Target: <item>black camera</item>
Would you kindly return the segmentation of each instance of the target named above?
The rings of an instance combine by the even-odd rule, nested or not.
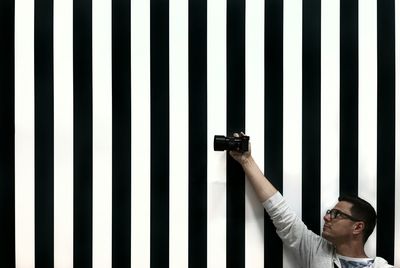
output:
[[[222,135],[215,135],[214,138],[214,151],[222,151],[226,150],[230,151],[245,152],[249,150],[249,141],[250,137],[248,136],[234,137],[226,137]]]

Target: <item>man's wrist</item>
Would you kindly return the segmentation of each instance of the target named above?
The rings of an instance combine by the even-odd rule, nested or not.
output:
[[[247,157],[243,159],[242,158],[241,164],[244,169],[250,167],[254,162],[253,158],[250,156],[248,157]]]

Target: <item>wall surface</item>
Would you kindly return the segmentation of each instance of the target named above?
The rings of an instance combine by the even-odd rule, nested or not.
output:
[[[213,151],[213,135],[243,131],[251,137],[252,153],[264,173],[283,194],[291,207],[315,233],[321,232],[325,211],[335,205],[338,196],[343,193],[357,194],[371,202],[378,212],[377,227],[366,245],[368,255],[382,257],[400,267],[400,136],[399,83],[394,82],[400,78],[400,8],[394,0],[319,0],[188,0],[0,0],[0,258],[2,267],[66,267],[136,267],[141,268],[220,267],[299,267],[287,249],[283,247],[241,169],[226,153]]]

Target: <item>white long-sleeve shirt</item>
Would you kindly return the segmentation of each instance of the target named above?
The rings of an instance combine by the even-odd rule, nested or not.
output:
[[[282,195],[278,192],[262,204],[274,223],[277,233],[283,242],[292,252],[296,257],[299,262],[301,267],[306,268],[333,268],[335,263],[337,267],[341,268],[340,262],[336,254],[334,246],[327,240],[309,230],[303,222],[289,207]],[[380,257],[376,257],[374,263],[374,268],[389,268],[394,267],[387,263],[387,261]]]

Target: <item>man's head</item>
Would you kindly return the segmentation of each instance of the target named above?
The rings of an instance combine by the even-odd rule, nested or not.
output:
[[[325,223],[322,236],[334,244],[344,242],[351,240],[360,240],[364,244],[375,228],[376,222],[376,213],[373,207],[367,201],[355,196],[342,196],[337,200],[339,201],[333,209],[328,211],[324,218]]]

